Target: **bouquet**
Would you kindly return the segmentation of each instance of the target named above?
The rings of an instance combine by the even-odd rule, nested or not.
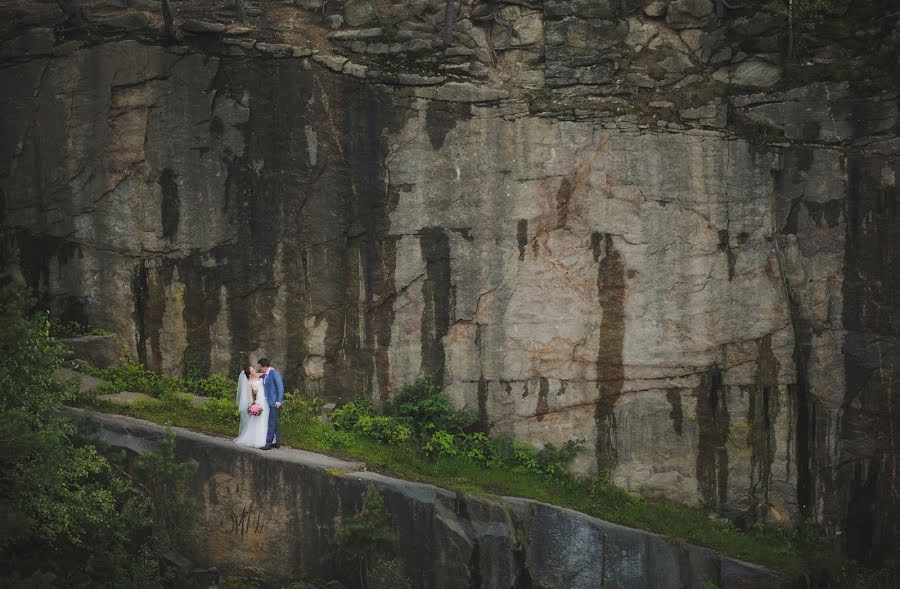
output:
[[[257,416],[261,415],[262,411],[262,407],[254,401],[248,408],[248,414],[252,416]]]

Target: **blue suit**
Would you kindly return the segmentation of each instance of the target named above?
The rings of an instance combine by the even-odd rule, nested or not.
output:
[[[266,444],[280,443],[280,437],[278,431],[278,416],[280,409],[275,407],[275,403],[283,403],[284,399],[284,386],[281,374],[272,367],[264,376],[263,384],[267,401],[269,406],[268,421],[268,429],[267,433]]]

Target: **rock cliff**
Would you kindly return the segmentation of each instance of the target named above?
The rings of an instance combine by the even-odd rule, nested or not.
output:
[[[55,313],[114,331],[130,351],[155,369],[234,372],[248,358],[269,355],[295,388],[342,401],[364,392],[380,402],[420,374],[431,374],[459,404],[478,412],[485,430],[539,443],[584,438],[591,448],[575,467],[585,473],[608,470],[616,482],[643,495],[702,503],[732,516],[786,522],[812,517],[843,538],[851,555],[877,563],[894,544],[898,527],[896,474],[898,337],[897,92],[889,72],[872,65],[885,31],[867,28],[846,43],[823,43],[799,64],[785,65],[783,23],[751,6],[735,12],[708,0],[467,1],[451,3],[456,19],[444,19],[445,2],[313,1],[248,6],[246,23],[236,23],[228,2],[176,2],[176,38],[165,34],[155,2],[85,1],[87,29],[62,26],[56,5],[19,0],[4,4],[0,69],[0,183],[3,269],[23,276]]]

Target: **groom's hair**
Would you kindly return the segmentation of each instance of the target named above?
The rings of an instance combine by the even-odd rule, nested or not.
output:
[[[262,366],[267,368],[271,366],[270,361],[266,358],[262,358],[258,360],[258,364]]]

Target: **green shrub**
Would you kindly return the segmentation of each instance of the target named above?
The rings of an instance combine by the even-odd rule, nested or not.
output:
[[[398,445],[409,441],[412,435],[412,429],[398,420],[387,416],[373,415],[361,415],[354,426],[354,430],[364,434],[378,441],[392,445]]]
[[[228,399],[232,400],[232,405],[236,396],[237,388],[236,382],[232,381],[217,373],[196,381],[195,394],[218,399]]]
[[[401,562],[395,559],[391,560],[383,560],[377,563],[370,571],[368,577],[368,585],[369,589],[412,589],[412,585],[409,579],[404,575]]]
[[[50,328],[49,333],[50,337],[57,338],[69,338],[90,335],[110,335],[109,331],[99,328],[94,327],[75,321],[66,322],[55,318],[51,318],[49,326]]]
[[[404,386],[399,395],[387,401],[384,408],[384,414],[401,420],[419,437],[429,437],[433,432],[441,430],[454,434],[462,433],[476,424],[478,420],[473,413],[454,409],[448,397],[427,378],[421,378],[411,385]]]
[[[316,396],[307,397],[297,392],[285,393],[285,401],[280,414],[279,419],[281,423],[297,426],[313,423],[318,421],[323,407],[326,401],[320,397]]]
[[[103,394],[116,393],[124,391],[139,392],[158,397],[174,393],[185,393],[185,388],[181,379],[168,377],[157,373],[150,370],[142,364],[127,357],[124,362],[104,369],[96,369],[88,367],[82,367],[83,371],[104,381],[97,391]]]
[[[459,455],[459,450],[456,445],[456,439],[454,435],[442,430],[434,432],[423,446],[423,450],[430,455],[435,455],[443,457],[453,457]]]
[[[238,423],[240,417],[238,408],[235,404],[234,399],[227,399],[213,398],[207,400],[200,406],[199,411],[203,417],[216,424],[228,427],[233,426]]]
[[[354,401],[349,402],[340,407],[335,409],[331,414],[330,419],[331,423],[338,429],[349,431],[353,429],[360,417],[372,414],[372,410],[371,401],[364,397],[362,397]]]

